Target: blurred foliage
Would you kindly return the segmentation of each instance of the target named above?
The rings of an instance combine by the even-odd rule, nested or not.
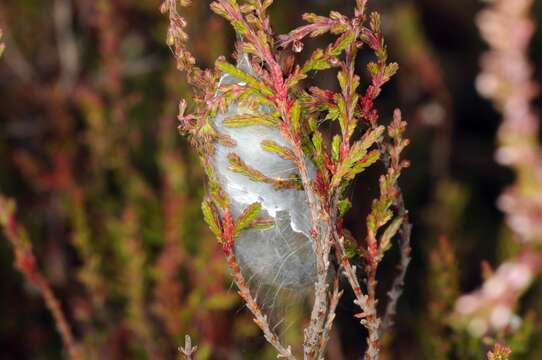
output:
[[[18,220],[26,227],[41,268],[48,277],[89,359],[174,359],[187,333],[198,346],[198,359],[265,359],[273,357],[231,286],[223,256],[201,220],[202,174],[191,148],[176,132],[177,99],[188,92],[165,43],[167,21],[159,14],[160,0],[5,0],[0,5],[0,25],[6,47],[0,66],[0,192],[18,200]],[[475,92],[473,84],[482,46],[472,20],[482,4],[467,0],[370,1],[382,14],[392,59],[402,65],[398,75],[379,101],[389,118],[395,105],[403,109],[410,125],[409,136],[412,140],[407,156],[412,164],[402,181],[413,224],[413,263],[407,275],[405,296],[400,300],[396,330],[388,340],[387,359],[480,359],[495,346],[493,339],[477,340],[448,328],[446,314],[456,293],[472,289],[480,283],[480,262],[487,259],[491,264],[515,251],[500,226],[502,218],[494,203],[502,187],[511,181],[511,174],[493,162],[494,133],[500,117]],[[39,296],[12,268],[13,254],[6,241],[0,237],[0,359],[60,359],[61,342]],[[233,33],[220,18],[211,15],[206,2],[195,0],[187,15],[193,50],[202,64],[209,66],[219,54],[231,54]],[[538,282],[524,298],[522,306],[533,310],[514,337],[502,339],[513,350],[511,359],[541,359],[542,322],[533,313],[541,313],[542,288]],[[359,357],[362,332],[353,318],[352,296],[346,294],[339,305],[336,330],[330,345],[330,359],[353,359]],[[328,13],[332,8],[347,13],[352,5],[340,0],[276,1],[271,10],[275,27],[281,34],[300,24],[302,12]],[[352,190],[353,206],[345,225],[356,234],[368,211],[367,194],[376,191],[376,182],[357,184]],[[541,64],[542,49],[539,32],[533,46],[534,64]],[[292,322],[301,322],[293,306],[283,311]],[[285,328],[284,336],[295,341],[301,334]],[[533,15],[542,22],[540,1]],[[383,272],[394,272],[391,263]],[[324,86],[326,78],[315,79]],[[437,241],[444,234],[448,240]]]

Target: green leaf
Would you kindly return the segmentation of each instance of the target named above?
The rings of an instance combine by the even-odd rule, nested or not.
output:
[[[369,152],[366,156],[360,159],[356,162],[354,164],[351,168],[347,173],[347,179],[351,179],[375,163],[380,157],[380,150],[374,150]]]
[[[227,62],[222,59],[218,59],[215,63],[216,68],[225,73],[227,73],[233,76],[242,82],[245,82],[248,86],[257,90],[264,95],[269,96],[273,96],[273,91],[266,86],[266,85],[256,78],[250,75],[233,65]]]
[[[312,142],[315,148],[316,152],[320,154],[322,151],[322,144],[323,140],[322,135],[319,131],[315,131],[312,137]]]
[[[222,234],[221,227],[219,221],[219,217],[214,206],[210,200],[204,200],[201,206],[205,222],[207,223],[210,229],[217,238],[221,239]]]
[[[334,121],[338,119],[340,114],[339,112],[339,108],[336,106],[330,106],[328,109],[328,111],[325,120],[330,120]]]
[[[349,30],[349,29],[348,25],[341,23],[336,23],[338,24],[334,24],[330,29],[330,32],[333,34],[340,34],[345,32]]]
[[[351,208],[352,204],[350,200],[348,199],[343,199],[338,202],[338,204],[339,216],[342,217],[346,214],[347,211]]]
[[[367,225],[369,230],[375,233],[381,227],[387,223],[392,218],[393,212],[389,209],[393,204],[393,197],[388,193],[384,191],[382,185],[384,182],[385,176],[382,176],[380,180],[381,184],[381,197],[373,201],[372,206],[371,212],[367,218]]]
[[[235,31],[240,35],[244,35],[248,33],[248,29],[242,21],[231,21],[231,24]]]
[[[300,102],[296,100],[292,106],[291,110],[290,111],[290,118],[292,126],[293,129],[295,133],[299,133],[300,131],[300,127],[301,107]]]
[[[261,212],[262,206],[260,203],[253,203],[246,208],[240,216],[236,222],[234,229],[234,235],[233,233],[234,238],[237,238],[242,230],[249,228],[253,222],[258,216]]]
[[[340,87],[343,93],[346,93],[347,83],[347,77],[345,72],[343,71],[339,71],[337,75]]]
[[[210,194],[213,200],[219,207],[224,208],[228,208],[228,199],[226,195],[222,189],[217,179],[216,174],[214,170],[214,167],[207,163],[208,164],[204,164],[204,169],[206,174],[208,178],[208,182],[210,190]]]
[[[376,162],[380,156],[380,152],[376,150],[367,153],[368,149],[380,139],[385,129],[385,126],[379,126],[373,130],[369,131],[358,141],[353,144],[347,156],[339,165],[332,179],[332,185],[337,186],[345,179],[350,180]]]
[[[327,18],[318,15],[314,13],[305,13],[302,15],[302,19],[307,22],[311,23],[322,22],[327,20]]]
[[[298,83],[308,77],[307,76],[305,73],[304,73],[299,70],[301,69],[296,69],[288,78],[286,83],[289,88],[293,87]]]
[[[382,136],[385,130],[385,126],[379,126],[374,129],[367,132],[364,135],[360,140],[353,144],[351,149],[351,153],[355,154],[354,160],[361,158],[365,153],[367,149],[368,149],[379,140]]]
[[[332,140],[332,157],[334,161],[337,161],[339,158],[340,146],[341,140],[341,136],[337,134],[336,136],[335,134]]]
[[[344,97],[351,97],[351,109],[355,108],[359,97],[356,93],[357,88],[359,87],[360,81],[360,76],[354,75],[350,84],[348,84],[347,74],[343,71],[339,71],[337,76],[340,86],[342,92]]]
[[[362,252],[360,250],[357,246],[354,239],[350,238],[346,236],[344,240],[345,248],[345,254],[349,260],[350,259],[356,258],[362,256]]]
[[[351,31],[347,31],[340,36],[329,50],[329,54],[333,56],[338,56],[354,42],[356,37],[355,33]]]
[[[268,177],[258,170],[250,166],[243,161],[238,155],[234,153],[230,153],[228,156],[229,165],[228,168],[229,170],[246,176],[251,180],[257,182],[261,182],[273,185],[275,190],[290,189],[294,188],[298,190],[301,186],[301,183],[296,175],[294,173],[289,179],[273,178]]]
[[[314,148],[313,159],[315,163],[321,170],[325,168],[325,157],[323,145],[323,139],[322,135],[319,131],[315,131],[312,137],[312,142],[314,146]]]
[[[396,74],[399,68],[399,65],[395,62],[394,62],[387,65],[386,66],[384,70],[384,81],[388,81],[390,78]]]
[[[380,70],[379,65],[374,62],[369,62],[367,65],[367,69],[371,77],[376,77],[378,74]]]
[[[314,116],[310,116],[309,118],[308,116],[308,121],[307,121],[310,131],[311,131],[315,132],[318,127],[318,122],[316,117]]]
[[[269,116],[265,116],[260,114],[257,115],[243,114],[226,118],[223,122],[226,127],[233,128],[241,128],[245,127],[258,125],[276,128],[280,125],[280,119],[274,118]]]
[[[294,153],[289,149],[271,140],[265,140],[261,142],[261,146],[263,150],[276,154],[285,160],[295,161],[296,157]]]
[[[360,84],[360,77],[358,75],[354,75],[353,80],[351,86],[351,93],[354,94],[358,88]]]
[[[313,70],[323,70],[331,68],[331,64],[329,62],[322,49],[316,49],[311,56],[303,66],[301,70],[301,73],[305,74]]]
[[[238,155],[234,153],[230,153],[228,156],[229,165],[228,169],[234,172],[239,173],[248,177],[253,181],[258,182],[268,182],[269,179],[261,172],[251,167],[242,160]]]
[[[339,117],[338,116],[340,126],[341,128],[341,132],[344,132],[345,130],[346,123],[347,117],[346,104],[344,98],[340,95],[338,95],[334,98],[336,98]]]
[[[391,246],[391,242],[392,238],[396,235],[402,223],[403,219],[402,217],[398,217],[392,221],[388,226],[384,232],[381,237],[380,246],[380,250],[381,254],[382,254],[388,250]]]

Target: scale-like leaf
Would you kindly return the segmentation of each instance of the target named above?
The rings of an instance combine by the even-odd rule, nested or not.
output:
[[[217,238],[221,240],[222,233],[218,215],[214,206],[209,200],[204,200],[201,206],[205,222],[207,223],[210,229]]]
[[[384,232],[381,237],[380,246],[380,250],[382,255],[385,251],[387,251],[391,246],[391,240],[397,233],[402,223],[403,219],[402,217],[397,217],[399,218],[394,219],[388,226]]]
[[[291,110],[290,111],[290,118],[293,130],[297,133],[299,133],[300,129],[300,128],[301,106],[299,101],[296,100],[292,106]]]
[[[282,159],[287,160],[295,161],[296,157],[294,153],[289,149],[271,140],[265,140],[261,142],[261,146],[263,150],[274,153],[281,157]]]
[[[236,222],[234,228],[234,238],[238,237],[241,231],[246,229],[250,227],[251,225],[256,219],[261,212],[262,206],[260,203],[253,203],[246,208],[240,216]]]
[[[230,128],[240,128],[257,125],[272,127],[278,127],[280,124],[280,119],[274,118],[269,116],[265,116],[260,114],[257,115],[243,114],[242,115],[238,115],[227,118],[223,121],[224,125]]]
[[[380,152],[376,150],[367,153],[368,149],[380,139],[385,129],[385,126],[380,126],[368,132],[358,141],[353,144],[346,158],[341,161],[333,177],[332,182],[333,186],[338,186],[344,179],[352,179],[357,175],[376,162],[380,156]]]
[[[233,65],[227,62],[222,59],[218,59],[215,63],[215,66],[221,71],[229,74],[235,77],[240,81],[246,83],[250,87],[256,89],[264,95],[269,96],[273,96],[273,91],[267,87],[264,83],[240,69]]]

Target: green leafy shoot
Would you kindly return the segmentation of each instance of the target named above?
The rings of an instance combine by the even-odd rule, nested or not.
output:
[[[210,229],[217,239],[221,239],[222,235],[222,232],[218,214],[217,215],[216,209],[211,201],[205,200],[202,203],[202,210],[205,222],[207,223]]]
[[[271,140],[264,140],[261,144],[262,149],[268,152],[270,152],[276,154],[285,160],[296,161],[296,157],[292,150],[289,149]]]
[[[224,73],[227,73],[236,78],[240,81],[246,83],[250,87],[258,91],[265,96],[272,97],[274,92],[261,81],[233,65],[227,62],[223,58],[219,58],[215,63],[216,68]]]
[[[233,236],[236,238],[240,235],[240,232],[248,228],[250,228],[253,223],[261,212],[262,206],[260,203],[253,203],[247,207],[239,217],[236,222],[234,228]]]
[[[280,125],[280,119],[267,116],[260,114],[255,115],[247,114],[243,114],[226,118],[223,122],[226,127],[233,128],[241,128],[258,125],[276,128]]]

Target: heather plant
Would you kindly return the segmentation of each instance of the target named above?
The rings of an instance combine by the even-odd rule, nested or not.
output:
[[[6,237],[13,248],[15,255],[15,266],[32,284],[38,288],[41,294],[47,307],[53,316],[57,329],[62,338],[63,344],[71,359],[81,359],[81,354],[76,345],[72,331],[61,308],[60,302],[53,292],[47,280],[37,266],[37,262],[32,250],[32,246],[27,236],[25,230],[15,221],[15,202],[0,196],[0,224]]]
[[[534,105],[540,74],[533,70],[540,57],[534,25],[540,20],[536,2],[528,0],[493,0],[474,21],[490,48],[481,57],[481,72],[476,81],[479,40],[472,21],[481,4],[467,0],[379,1],[293,1],[219,0],[212,2],[161,0],[55,0],[48,2],[24,0],[0,3],[0,199],[0,359],[231,359],[312,358],[336,360],[359,358],[404,359],[542,359],[540,256],[540,120]],[[408,220],[415,224],[415,240],[410,250]],[[496,164],[493,160],[494,131],[503,116],[497,135]],[[406,156],[416,165],[404,172]],[[402,201],[403,192],[409,206],[408,217]],[[176,134],[177,115],[183,137]],[[398,110],[409,119],[408,130]]]
[[[397,72],[398,64],[390,63],[381,31],[381,19],[377,13],[366,14],[366,1],[356,0],[353,18],[332,10],[328,17],[309,13],[302,17],[309,23],[282,35],[275,35],[267,11],[273,1],[249,1],[221,0],[211,3],[211,9],[230,22],[237,34],[236,52],[237,66],[220,57],[212,70],[200,70],[187,47],[186,20],[178,14],[178,7],[189,6],[189,1],[168,0],[163,3],[162,12],[169,14],[170,25],[167,41],[176,56],[178,69],[185,72],[195,94],[190,113],[186,100],[180,101],[180,130],[189,136],[199,155],[207,176],[208,194],[202,205],[203,215],[222,248],[240,294],[268,342],[274,346],[280,357],[295,358],[290,346],[283,344],[262,305],[259,286],[251,286],[252,282],[276,289],[312,289],[312,308],[309,322],[304,331],[303,352],[304,359],[319,359],[324,357],[338,302],[342,294],[339,278],[344,276],[355,295],[355,303],[361,310],[355,315],[368,332],[365,359],[378,359],[381,335],[392,325],[397,300],[401,293],[410,251],[409,241],[410,227],[398,183],[399,176],[408,163],[400,158],[408,141],[403,138],[406,125],[397,109],[389,125],[384,125],[374,104],[383,86]],[[351,206],[346,191],[357,176],[380,160],[386,170],[380,178],[380,195],[373,200],[371,210],[366,220],[366,237],[361,240],[355,240],[343,226],[343,216]],[[399,245],[401,256],[398,273],[389,291],[386,310],[380,314],[377,305],[377,270],[386,252],[396,240]],[[302,64],[294,54],[302,52],[307,37],[317,37],[327,33],[337,36],[325,49],[314,50]],[[358,52],[366,48],[374,53],[375,60],[366,64],[370,80],[363,89],[355,68]],[[331,69],[336,73],[340,91],[310,86],[310,80]],[[335,125],[336,131],[323,132],[322,127],[329,122]],[[357,256],[363,264],[360,272],[352,260]]]
[[[481,59],[482,71],[476,80],[477,88],[481,95],[491,100],[503,117],[498,133],[498,148],[495,156],[498,163],[512,168],[517,180],[503,192],[498,201],[499,208],[506,214],[506,223],[518,245],[514,255],[505,261],[495,270],[487,269],[484,283],[481,288],[460,297],[456,304],[457,323],[466,328],[473,336],[480,337],[488,335],[499,340],[508,339],[514,344],[512,334],[519,332],[519,327],[531,328],[529,318],[522,326],[520,317],[514,313],[519,306],[519,299],[531,285],[542,268],[542,255],[539,250],[542,236],[542,151],[539,140],[540,121],[530,104],[537,91],[537,86],[531,78],[533,70],[528,58],[528,46],[534,31],[534,25],[528,14],[533,2],[529,0],[500,0],[492,3],[479,14],[477,21],[482,36],[490,48]],[[495,353],[488,357],[494,359],[506,357]],[[524,341],[518,341],[518,347],[524,347]]]

